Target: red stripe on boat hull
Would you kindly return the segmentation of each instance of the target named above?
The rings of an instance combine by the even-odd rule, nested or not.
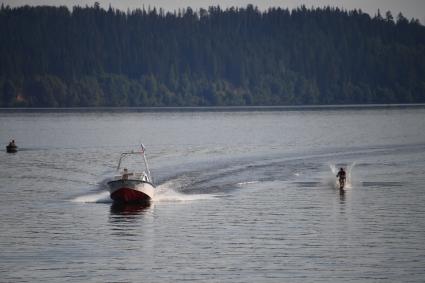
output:
[[[149,202],[151,198],[147,195],[142,192],[133,189],[127,188],[120,188],[111,194],[111,199],[112,199],[117,202]]]

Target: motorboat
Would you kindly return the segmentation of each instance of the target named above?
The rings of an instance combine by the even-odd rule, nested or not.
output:
[[[120,155],[119,161],[117,167],[117,174],[111,181],[107,182],[109,189],[111,199],[116,203],[149,203],[153,197],[155,192],[155,187],[149,169],[144,147],[142,146],[141,151],[137,151],[125,152]],[[123,160],[131,156],[142,157],[144,164],[144,170],[136,171],[131,171],[126,168],[123,168]],[[123,171],[121,171],[122,167]]]

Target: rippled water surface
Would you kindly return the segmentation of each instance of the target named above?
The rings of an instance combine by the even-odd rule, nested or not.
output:
[[[260,109],[236,109],[169,111],[111,110],[0,111],[0,141],[4,146],[13,136],[21,149],[17,154],[0,153],[0,282],[179,282],[186,281],[209,282],[424,282],[425,272],[425,107],[382,107],[378,108]],[[105,182],[112,175],[121,151],[137,150],[141,141],[145,145],[157,191],[154,199],[149,207],[133,205],[117,206],[110,201]],[[335,186],[336,169],[343,166],[349,171],[348,189],[342,196]]]

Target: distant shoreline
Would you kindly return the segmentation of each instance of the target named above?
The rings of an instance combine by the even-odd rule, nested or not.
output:
[[[413,104],[358,104],[336,105],[308,105],[286,106],[198,106],[176,107],[171,106],[169,107],[71,107],[57,108],[59,107],[51,108],[0,108],[0,113],[13,112],[81,112],[91,111],[98,112],[114,112],[122,110],[129,112],[196,112],[211,111],[215,112],[240,111],[281,111],[285,110],[289,111],[304,110],[333,110],[376,109],[380,109],[415,108],[425,108],[425,103],[417,103]]]

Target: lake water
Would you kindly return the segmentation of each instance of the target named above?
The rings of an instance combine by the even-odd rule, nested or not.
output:
[[[425,106],[409,107],[245,109],[125,110],[0,110],[0,142],[4,146],[13,136],[21,149],[17,154],[0,153],[0,282],[356,282],[424,282],[425,272]],[[157,192],[150,206],[116,206],[111,203],[104,182],[112,175],[121,151],[138,150],[141,142],[145,145]],[[336,168],[343,166],[349,170],[348,188],[343,196],[335,186]]]

